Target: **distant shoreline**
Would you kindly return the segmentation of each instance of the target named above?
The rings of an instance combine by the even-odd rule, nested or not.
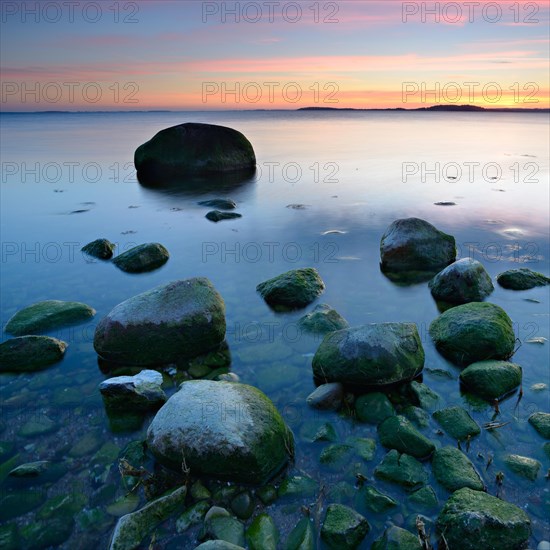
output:
[[[37,111],[0,111],[0,115],[60,114],[115,114],[126,113],[130,114],[141,113],[202,113],[206,112],[213,113],[221,113],[236,112],[240,113],[255,112],[282,112],[286,113],[297,112],[417,112],[438,112],[473,113],[542,113],[546,114],[550,113],[550,108],[488,108],[470,105],[436,105],[434,106],[407,109],[405,108],[346,108],[324,107],[304,107],[296,109],[250,109],[202,110],[110,110],[92,111],[88,110],[76,111],[57,110]]]

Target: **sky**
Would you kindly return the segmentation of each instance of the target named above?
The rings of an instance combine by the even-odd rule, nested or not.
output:
[[[550,106],[549,32],[549,1],[405,2],[393,0],[313,1],[149,1],[5,1],[1,3],[0,43],[1,111],[86,110],[159,110],[294,109],[308,107],[363,108],[406,108],[468,104],[491,108],[546,108]]]

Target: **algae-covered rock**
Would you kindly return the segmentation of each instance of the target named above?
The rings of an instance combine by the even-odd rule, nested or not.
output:
[[[133,297],[119,304],[97,325],[94,338],[94,348],[99,355],[108,361],[140,365],[151,365],[171,362],[183,357],[191,357],[199,355],[216,348],[223,342],[226,328],[225,317],[225,306],[223,300],[207,278],[193,278],[167,283]]]
[[[278,496],[281,498],[285,497],[292,498],[297,498],[310,497],[316,494],[319,488],[319,485],[317,481],[307,476],[292,476],[294,477],[289,477],[284,480],[278,490]]]
[[[512,290],[527,290],[539,286],[545,286],[550,284],[550,278],[540,273],[531,270],[527,268],[521,268],[505,271],[497,276],[497,283],[504,288]]]
[[[9,339],[0,344],[0,372],[15,372],[36,371],[60,361],[63,357],[68,344],[66,342],[47,336],[22,336],[15,338]]]
[[[236,518],[230,515],[225,509],[217,507],[212,507],[206,514],[204,522],[204,537],[216,540],[222,540],[240,547],[245,547],[245,529],[243,523]]]
[[[332,549],[339,550],[354,549],[360,544],[370,529],[368,521],[361,515],[352,509],[344,505],[338,504],[330,504],[327,509],[321,532],[321,537],[328,547]]]
[[[308,517],[304,517],[297,523],[290,533],[284,546],[284,550],[315,550],[315,535],[312,522]]]
[[[375,513],[383,513],[398,505],[394,499],[376,489],[372,486],[369,485],[364,487],[360,491],[361,495],[364,499],[364,503],[369,510]]]
[[[541,466],[540,462],[531,458],[513,454],[509,454],[505,456],[504,461],[507,467],[515,473],[532,481],[536,479]]]
[[[521,384],[522,378],[522,370],[519,365],[509,362],[503,361],[490,360],[476,362],[471,364],[460,373],[460,380],[465,390],[489,400],[496,399],[509,393]]]
[[[335,310],[330,306],[326,304],[320,304],[315,307],[313,311],[300,318],[298,322],[299,329],[316,334],[325,334],[332,331],[341,330],[349,327],[348,322]]]
[[[393,406],[385,394],[378,392],[373,392],[362,395],[355,400],[355,409],[358,420],[371,424],[377,425],[388,417],[396,414]]]
[[[410,494],[409,499],[408,497],[409,502],[413,503],[414,509],[420,508],[426,510],[432,510],[438,506],[438,502],[436,494],[431,486],[424,486]]]
[[[414,378],[423,369],[425,356],[416,325],[412,323],[380,323],[360,326],[329,333],[324,338],[313,358],[312,367],[315,378],[329,382],[338,381],[345,383],[372,386],[382,386]]]
[[[112,550],[130,550],[139,546],[142,540],[160,524],[168,518],[178,507],[183,506],[188,489],[184,486],[176,489],[148,503],[138,511],[127,514],[121,517],[118,521],[113,532],[109,548]]]
[[[251,144],[243,134],[231,128],[211,124],[191,123],[185,123],[164,129],[159,132],[148,141],[137,148],[134,155],[134,163],[138,173],[138,177],[163,180],[176,176],[219,173],[254,169],[256,162],[255,154]]]
[[[528,420],[529,422],[535,429],[540,435],[546,439],[550,439],[550,413],[536,412],[531,415]]]
[[[413,381],[410,384],[411,392],[415,400],[421,408],[428,411],[432,411],[439,407],[441,399],[439,395],[428,387],[426,384]]]
[[[35,303],[19,311],[9,319],[5,327],[5,332],[18,336],[53,330],[65,326],[85,322],[95,315],[95,310],[86,304],[78,302],[70,302],[55,300],[48,300]]]
[[[105,260],[110,259],[113,255],[114,249],[117,246],[106,239],[101,238],[93,241],[87,244],[81,248],[81,251],[88,255],[96,258]]]
[[[246,385],[220,381],[192,380],[183,383],[179,391],[174,394],[157,413],[150,425],[147,434],[147,443],[150,450],[160,462],[180,472],[183,457],[191,471],[229,480],[251,483],[262,483],[279,471],[287,462],[293,451],[293,436],[272,402],[259,389]]]
[[[423,548],[419,541],[418,536],[402,528],[396,526],[392,526],[387,528],[382,536],[371,545],[371,550],[423,550]]]
[[[530,534],[530,520],[523,510],[512,504],[484,493],[467,488],[463,488],[453,493],[446,503],[438,517],[437,524],[438,531],[444,534],[449,550],[459,550],[500,549],[518,550],[526,547]]]
[[[277,550],[277,548],[279,537],[279,533],[274,521],[268,514],[259,514],[252,522],[246,532],[246,537],[250,550]]]
[[[456,246],[454,237],[446,234],[424,220],[416,218],[395,220],[386,230],[381,239],[380,247],[381,259],[381,266],[384,271],[394,272],[409,271],[422,271],[429,272],[446,266],[456,259]]]
[[[435,450],[432,461],[432,470],[437,481],[444,487],[451,492],[466,487],[476,490],[484,490],[485,486],[480,476],[471,462],[466,455],[456,448],[448,446]]]
[[[469,258],[464,258],[449,265],[434,277],[428,284],[434,299],[455,304],[462,304],[470,302],[478,302],[484,300],[494,289],[490,276],[479,261]]]
[[[514,353],[515,337],[511,320],[503,309],[494,304],[482,302],[473,302],[452,308],[441,315],[431,323],[429,330],[431,336],[439,352],[445,357],[457,365],[464,366],[479,361],[494,359],[507,359]]]
[[[399,484],[411,488],[426,484],[428,480],[428,475],[420,462],[413,457],[406,454],[401,454],[396,450],[393,449],[388,452],[374,471],[375,476],[383,480]]]
[[[207,512],[211,508],[208,502],[203,500],[196,503],[189,507],[180,515],[176,521],[176,531],[180,533],[184,532],[190,527],[201,522]]]
[[[275,306],[283,306],[299,308],[304,307],[313,301],[324,292],[325,285],[316,269],[312,268],[304,268],[289,271],[261,283],[257,285],[256,289],[268,304]]]
[[[433,413],[433,417],[448,435],[460,441],[480,434],[481,430],[479,426],[473,419],[466,410],[461,407],[455,406],[442,409]]]
[[[113,259],[113,264],[123,271],[130,273],[139,273],[151,271],[160,267],[168,261],[169,257],[169,252],[161,243],[145,243],[132,248]]]
[[[378,435],[383,446],[390,448],[417,458],[425,458],[432,454],[435,449],[434,445],[431,441],[418,431],[410,421],[402,416],[392,416],[383,421],[378,427]]]

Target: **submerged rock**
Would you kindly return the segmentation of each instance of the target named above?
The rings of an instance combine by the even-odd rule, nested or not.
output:
[[[479,426],[466,410],[461,407],[455,406],[442,409],[433,413],[433,417],[448,435],[460,441],[480,434],[481,430]]]
[[[313,268],[304,268],[289,271],[261,283],[257,285],[256,289],[268,304],[273,305],[280,305],[290,307],[304,307],[313,301],[324,292],[325,286],[317,270]]]
[[[330,504],[327,509],[321,532],[321,537],[329,548],[337,550],[344,550],[357,548],[371,528],[368,521],[361,515],[352,509],[344,505],[338,504]]]
[[[124,272],[133,273],[140,273],[154,270],[165,264],[168,260],[170,255],[167,249],[161,243],[145,243],[132,248],[113,259],[113,264]]]
[[[151,139],[137,148],[134,155],[134,163],[138,173],[138,177],[143,176],[150,178],[166,178],[182,175],[210,174],[253,169],[256,164],[255,154],[251,144],[243,134],[231,128],[216,125],[196,123],[184,123],[160,131]]]
[[[441,315],[431,323],[429,330],[431,336],[439,352],[445,357],[457,365],[465,366],[475,362],[491,359],[507,359],[514,353],[515,337],[511,320],[503,309],[494,304],[482,302],[473,302],[452,308]]]
[[[342,384],[338,382],[331,383],[323,384],[318,387],[307,397],[306,401],[308,405],[316,409],[323,410],[337,410],[341,407],[344,397],[344,389]]]
[[[388,452],[374,471],[375,476],[381,479],[399,484],[408,487],[414,487],[427,484],[428,476],[421,463],[413,457],[406,454],[401,454],[396,450],[393,449]]]
[[[311,478],[306,476],[293,476],[285,479],[279,488],[278,495],[281,498],[287,497],[288,498],[297,498],[310,497],[316,494],[319,488],[318,482]]]
[[[386,230],[381,239],[380,247],[381,257],[381,266],[383,271],[395,272],[406,271],[433,271],[446,266],[456,259],[456,251],[455,238],[439,230],[429,223],[421,219],[415,218],[395,220]]]
[[[70,302],[55,300],[48,300],[35,303],[21,310],[11,317],[5,327],[6,332],[17,336],[40,332],[47,331],[78,323],[85,322],[95,315],[96,311],[88,305],[78,302]]]
[[[377,425],[387,418],[396,414],[394,407],[385,394],[378,392],[373,392],[359,396],[355,402],[355,409],[358,420],[371,424]]]
[[[460,380],[463,386],[466,391],[476,394],[486,399],[491,400],[501,397],[511,392],[521,384],[522,378],[522,370],[519,365],[505,361],[481,361],[471,364],[460,373]]]
[[[23,336],[10,339],[0,344],[0,372],[7,372],[14,371],[18,372],[27,371],[35,371],[60,361],[63,357],[68,344],[66,342],[47,336]]]
[[[425,458],[429,456],[434,452],[435,448],[434,444],[427,438],[419,432],[409,420],[402,416],[391,416],[383,421],[378,427],[378,435],[383,446],[419,458]]]
[[[468,487],[475,490],[483,491],[485,486],[480,476],[472,463],[464,453],[454,447],[446,446],[435,451],[432,461],[432,467],[435,478],[439,483],[449,491],[455,491],[464,487]]]
[[[392,526],[387,528],[382,536],[371,545],[371,550],[423,550],[423,548],[419,541],[418,537],[404,529],[396,526]]]
[[[269,515],[264,513],[257,516],[246,531],[246,537],[250,550],[277,550],[277,548],[279,537],[279,533],[274,521]]]
[[[522,268],[505,271],[497,276],[497,283],[504,288],[512,290],[527,290],[539,286],[545,286],[550,284],[550,278],[540,273],[531,270],[527,268]]]
[[[541,466],[540,462],[531,458],[513,454],[509,454],[504,459],[506,466],[515,473],[532,481],[536,479]]]
[[[262,483],[279,471],[293,454],[293,437],[273,403],[259,390],[247,385],[219,381],[194,380],[183,382],[180,390],[171,397],[155,416],[147,432],[148,447],[160,462],[180,472],[183,459],[191,471],[223,479],[248,483]]]
[[[540,435],[546,439],[550,439],[550,413],[536,412],[529,417],[528,421],[535,429]]]
[[[292,530],[289,535],[285,547],[284,545],[285,550],[315,550],[315,535],[312,522],[308,517],[303,517]]]
[[[228,212],[223,212],[219,210],[213,210],[208,212],[205,216],[209,221],[218,222],[224,220],[236,219],[242,217],[242,215],[238,213]]]
[[[193,357],[214,349],[222,343],[225,335],[225,306],[223,300],[207,278],[193,278],[167,283],[133,297],[119,304],[97,325],[94,338],[94,347],[97,353],[106,360],[114,362],[141,365],[151,365],[171,362],[183,357]]]
[[[93,241],[81,248],[81,251],[88,255],[96,258],[105,260],[110,259],[113,255],[114,249],[117,246],[106,239],[102,238]]]
[[[145,410],[159,408],[167,399],[165,394],[161,387],[163,380],[162,376],[159,372],[151,370],[144,370],[133,376],[123,376],[115,377],[105,380],[99,385],[99,389],[107,406],[114,409],[121,409],[126,410],[132,409]]]
[[[204,534],[202,538],[209,538],[227,542],[235,545],[239,547],[244,547],[245,543],[245,529],[243,523],[236,518],[230,515],[228,511],[223,508],[213,506],[206,514],[204,522]]]
[[[437,528],[440,533],[444,533],[449,550],[478,550],[482,548],[490,549],[518,549],[526,547],[530,534],[530,520],[523,510],[514,505],[484,493],[467,488],[463,488],[457,491],[448,499],[437,520]]]
[[[344,329],[349,327],[348,322],[335,310],[326,304],[320,304],[315,307],[313,311],[300,318],[298,322],[298,325],[302,330],[316,334],[325,334],[334,331]]]
[[[424,352],[416,326],[412,323],[382,323],[359,326],[330,333],[326,335],[315,354],[312,364],[314,376],[321,380],[373,386],[382,386],[411,379],[420,373],[424,365]]]
[[[366,506],[369,510],[375,513],[383,513],[399,504],[394,499],[376,489],[372,486],[367,486],[360,490]]]
[[[118,521],[114,530],[109,548],[111,550],[130,550],[138,547],[146,536],[161,523],[167,519],[178,507],[183,506],[188,489],[184,486],[176,489],[148,503],[138,511],[122,516]]]
[[[199,205],[214,208],[220,210],[231,210],[236,208],[237,204],[233,200],[229,199],[212,199],[198,202]]]
[[[452,303],[461,304],[481,301],[487,297],[494,289],[490,276],[479,261],[468,258],[463,258],[451,264],[435,276],[429,283],[429,287],[434,298],[441,301]]]

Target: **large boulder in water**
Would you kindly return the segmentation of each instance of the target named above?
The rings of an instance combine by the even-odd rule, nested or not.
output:
[[[222,298],[207,278],[192,278],[168,283],[133,297],[119,304],[97,325],[94,338],[94,348],[101,357],[111,362],[140,365],[151,365],[168,363],[184,357],[193,357],[217,348],[224,340],[226,327],[225,316],[225,306]]]
[[[503,272],[497,276],[497,282],[504,288],[512,290],[527,290],[539,286],[545,286],[550,284],[550,278],[540,273],[531,270],[527,268],[520,268]]]
[[[293,452],[293,437],[273,403],[258,389],[247,385],[220,381],[195,380],[182,383],[181,389],[168,400],[155,416],[147,432],[147,445],[160,463],[181,472],[183,459],[192,472],[238,482],[261,484],[280,470],[287,462]]]
[[[251,144],[243,134],[231,128],[216,125],[196,123],[184,123],[160,131],[148,141],[137,148],[134,155],[134,163],[139,177],[163,179],[183,175],[199,175],[228,172],[253,170],[256,164],[255,154]]]
[[[412,323],[379,323],[359,326],[328,333],[323,340],[313,358],[312,366],[315,377],[326,382],[338,382],[368,386],[382,386],[412,379],[423,370],[425,355],[416,325]]]
[[[436,271],[455,261],[456,255],[456,246],[454,237],[444,233],[426,221],[417,218],[395,220],[386,230],[381,239],[380,247],[381,259],[381,267],[384,272],[400,272],[405,271],[428,272]]]

